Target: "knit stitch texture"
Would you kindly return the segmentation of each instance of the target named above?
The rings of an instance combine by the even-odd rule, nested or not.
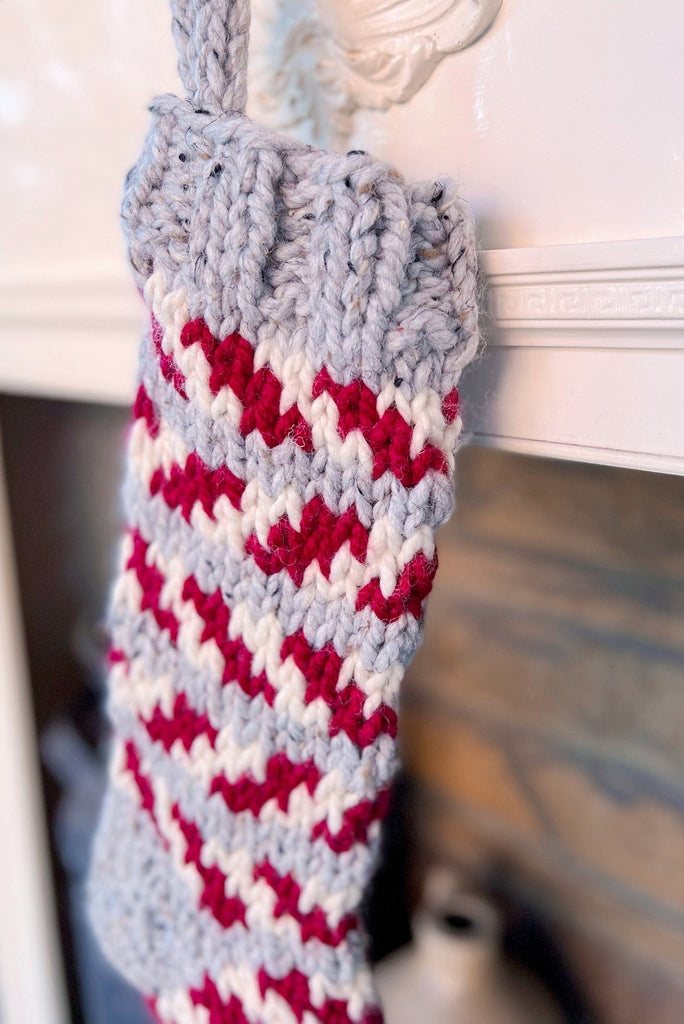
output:
[[[456,384],[477,349],[476,264],[472,232],[463,206],[447,183],[407,184],[390,168],[362,154],[339,155],[306,147],[255,124],[242,114],[248,10],[245,0],[177,0],[174,27],[188,100],[165,95],[152,103],[153,122],[142,156],[127,178],[123,214],[131,266],[152,318],[140,349],[139,386],[128,444],[124,502],[129,526],[110,603],[111,663],[108,706],[113,728],[110,782],[94,849],[89,897],[96,934],[111,959],[148,997],[159,1020],[172,1024],[377,1024],[381,1015],[366,959],[358,906],[372,870],[396,761],[397,704],[402,673],[421,639],[423,609],[437,566],[433,531],[452,511],[454,456],[461,427]]]

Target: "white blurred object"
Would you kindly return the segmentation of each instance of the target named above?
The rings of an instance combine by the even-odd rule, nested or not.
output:
[[[414,922],[414,943],[385,960],[377,968],[376,981],[384,1007],[387,1024],[415,1024],[419,1019],[434,1024],[561,1024],[563,1017],[543,988],[524,972],[508,966],[499,955],[500,921],[496,910],[486,901],[457,889],[455,885],[448,889],[441,872],[437,881],[428,880],[427,901],[429,908],[421,913]]]
[[[498,14],[502,0],[355,0],[252,0],[252,24],[250,94],[254,115],[276,129],[292,133],[312,144],[344,148],[353,124],[353,113],[360,108],[386,109],[393,104],[406,102],[424,85],[443,58],[471,45],[486,32]]]
[[[431,912],[438,913],[446,907],[450,906],[453,899],[457,899],[465,888],[465,881],[460,874],[455,872],[451,866],[445,863],[441,863],[432,865],[423,884],[422,899],[424,908]]]
[[[98,946],[89,922],[85,890],[92,838],[106,781],[105,759],[92,752],[70,721],[57,719],[52,721],[41,737],[40,747],[43,759],[62,790],[53,822],[55,844],[67,876],[69,910],[73,948],[70,953],[74,960],[78,978],[79,996],[85,1021],[89,1024],[150,1024],[150,1015],[139,992],[131,987],[106,960]],[[83,628],[79,623],[79,647],[91,658]]]
[[[0,980],[3,1024],[67,1024],[69,1016],[52,883],[49,849],[36,747],[32,701],[12,545],[12,536],[0,439]]]

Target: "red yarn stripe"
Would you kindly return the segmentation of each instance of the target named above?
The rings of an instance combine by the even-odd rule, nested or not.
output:
[[[121,662],[127,661],[124,650],[110,646],[107,655],[107,664],[110,668]]]
[[[374,743],[380,734],[386,733],[393,738],[397,735],[397,715],[393,709],[383,704],[367,718],[363,711],[367,696],[355,683],[350,682],[339,691],[338,684],[342,661],[330,642],[318,650],[312,648],[302,630],[284,639],[280,654],[283,661],[292,656],[295,663],[304,676],[307,684],[304,699],[307,704],[321,697],[332,711],[329,723],[329,732],[332,737],[342,731],[356,744],[364,748]]]
[[[254,351],[248,341],[235,333],[219,341],[212,335],[203,319],[198,318],[183,326],[180,338],[184,348],[199,343],[210,369],[209,387],[213,395],[228,386],[243,404],[240,432],[245,436],[257,429],[269,447],[275,447],[290,437],[307,452],[313,452],[311,428],[296,404],[280,414],[282,384],[268,365],[254,371]],[[360,378],[344,386],[335,381],[324,366],[314,379],[313,398],[328,391],[336,402],[340,415],[338,429],[341,437],[345,439],[351,430],[359,429],[373,452],[373,479],[378,479],[388,468],[405,487],[415,486],[430,470],[447,474],[448,466],[444,453],[428,442],[414,459],[410,455],[413,429],[395,408],[388,408],[380,417],[377,410],[378,397]],[[160,336],[157,346],[163,375],[179,390],[185,383],[175,363],[162,353]],[[458,411],[458,394],[455,389],[443,400],[443,413],[447,422],[452,422]]]
[[[202,879],[203,887],[199,899],[199,906],[208,909],[217,920],[226,928],[238,921],[245,925],[246,907],[240,899],[227,897],[225,893],[226,876],[215,866],[205,867],[201,860],[202,848],[202,837],[196,825],[183,818],[177,803],[171,809],[172,816],[179,826],[186,843],[185,863],[193,865]],[[154,794],[150,780],[140,770],[140,758],[133,742],[129,741],[126,745],[126,769],[131,772],[141,796],[142,807],[149,815],[166,848],[170,846],[168,838],[162,834],[155,810]]]
[[[133,408],[133,420],[144,419],[146,423],[148,432],[152,438],[156,438],[159,432],[160,422],[159,416],[157,411],[143,384],[141,382],[137,393]]]
[[[226,929],[238,922],[246,925],[246,906],[240,898],[226,896],[226,875],[215,865],[205,866],[202,860],[203,840],[199,828],[192,822],[184,818],[177,803],[171,809],[172,816],[180,828],[187,846],[184,860],[186,864],[192,864],[202,879],[203,887],[199,899],[199,906],[209,910],[217,921]]]
[[[365,562],[368,542],[368,531],[359,520],[355,510],[352,506],[339,516],[330,511],[320,496],[315,496],[303,509],[299,532],[294,528],[287,517],[282,517],[269,531],[266,548],[262,545],[254,533],[246,540],[245,551],[253,556],[258,566],[269,576],[285,569],[298,587],[302,585],[306,568],[316,559],[325,577],[329,580],[332,560],[345,543],[349,542],[351,554],[361,563]]]
[[[267,445],[272,448],[282,443],[287,437],[291,437],[300,448],[309,453],[314,452],[310,426],[294,403],[282,416],[279,410],[282,391],[282,384],[269,367],[262,367],[253,376],[247,386],[243,403],[244,409],[240,425],[241,433],[246,436],[256,429],[260,432]]]
[[[438,563],[436,551],[431,560],[422,552],[418,552],[404,567],[390,596],[386,597],[382,594],[379,577],[372,579],[359,591],[355,610],[359,611],[369,606],[380,620],[387,623],[396,621],[403,615],[409,613],[417,619],[421,618],[423,602],[431,590]]]
[[[282,877],[266,859],[254,869],[254,880],[265,879],[278,897],[273,913],[276,918],[286,915],[292,917],[301,925],[302,941],[306,942],[309,938],[315,938],[324,944],[335,947],[341,943],[351,931],[356,930],[359,924],[357,914],[348,914],[343,916],[336,927],[332,929],[328,923],[323,910],[319,905],[304,913],[298,908],[302,892],[301,887],[290,873]]]
[[[179,624],[175,615],[170,611],[162,608],[160,603],[161,593],[164,583],[164,576],[156,566],[147,564],[149,546],[142,537],[139,531],[135,530],[130,533],[133,543],[133,552],[126,565],[127,570],[134,569],[142,589],[141,610],[151,610],[158,625],[161,630],[168,629],[173,643],[177,643]]]
[[[271,707],[275,699],[276,692],[267,679],[264,671],[255,677],[251,673],[252,655],[240,637],[233,640],[228,638],[228,625],[230,614],[219,590],[208,596],[200,589],[193,575],[185,580],[182,594],[183,600],[192,601],[198,613],[205,623],[201,638],[201,643],[214,638],[225,662],[222,680],[224,686],[234,682],[251,698],[262,693]],[[158,568],[147,564],[146,559],[149,547],[137,529],[129,532],[133,540],[134,551],[125,568],[135,570],[142,590],[141,610],[150,609],[160,629],[168,629],[172,642],[177,645],[180,623],[173,612],[160,606],[160,596],[166,578]]]
[[[456,418],[460,409],[460,398],[458,390],[455,388],[445,396],[442,402],[442,413],[447,423],[451,424]]]
[[[197,454],[193,452],[188,457],[183,467],[175,463],[171,465],[167,475],[162,468],[157,468],[153,474],[150,483],[151,496],[161,493],[167,505],[173,509],[180,508],[185,521],[189,522],[194,505],[199,502],[205,512],[211,519],[215,519],[214,506],[220,497],[227,496],[234,508],[239,510],[246,483],[237,477],[224,465],[213,470],[209,468]]]
[[[340,854],[349,850],[357,843],[367,844],[369,828],[376,822],[384,819],[388,810],[391,791],[387,788],[379,791],[374,800],[364,800],[346,810],[343,814],[343,824],[338,833],[332,833],[325,821],[318,822],[314,827],[312,833],[312,839],[322,837],[335,853]]]
[[[313,760],[296,763],[291,762],[285,753],[281,752],[270,758],[266,766],[266,776],[264,782],[258,782],[246,772],[232,783],[223,774],[215,776],[210,783],[210,794],[220,793],[229,810],[236,814],[249,809],[256,818],[269,800],[276,799],[281,810],[286,812],[291,793],[303,783],[312,797],[322,777]],[[218,733],[211,725],[206,715],[200,716],[190,710],[184,695],[178,695],[175,709],[181,707],[178,719],[167,719],[157,705],[150,720],[141,719],[151,738],[160,741],[168,752],[175,741],[180,738],[188,750],[199,734],[200,725],[204,724],[211,742],[215,742]],[[151,789],[146,800],[151,800]]]
[[[210,368],[209,385],[212,395],[216,395],[225,387],[229,387],[243,404],[247,386],[253,375],[253,347],[236,332],[220,341],[214,337],[203,319],[198,318],[183,326],[180,336],[181,343],[185,349],[194,344],[199,344]]]
[[[206,975],[203,988],[191,988],[188,993],[194,1006],[204,1007],[208,1012],[208,1024],[253,1024],[245,1014],[241,1001],[232,993],[227,1002],[223,1001],[214,982]]]
[[[352,741],[363,748],[372,744],[382,732],[396,737],[397,717],[393,709],[383,704],[367,718],[363,711],[367,696],[352,680],[340,691],[337,687],[342,661],[330,643],[317,651],[309,644],[302,630],[284,638],[280,654],[283,661],[291,655],[304,677],[307,684],[303,700],[307,704],[320,697],[332,711],[329,723],[329,734],[333,736],[340,732],[346,733]],[[222,683],[236,681],[250,698],[262,692],[272,707],[277,694],[262,671],[256,678],[251,675],[252,655],[240,638],[228,640],[228,627],[229,611],[219,590],[209,596],[202,592],[194,576],[185,581],[182,597],[186,600],[192,600],[199,615],[206,622],[200,642],[211,638],[215,640],[226,662]]]
[[[217,589],[213,594],[207,595],[200,587],[194,576],[190,576],[185,580],[182,593],[182,599],[193,603],[196,611],[204,622],[204,626],[200,639],[201,644],[213,638],[222,655],[225,663],[221,684],[237,683],[248,697],[253,698],[260,694],[264,696],[269,706],[273,706],[277,692],[268,680],[264,669],[256,677],[252,673],[252,654],[240,636],[230,640],[228,633],[228,626],[230,618],[230,611],[223,598],[221,591]]]
[[[155,317],[151,314],[151,329],[152,341],[159,360],[160,370],[165,380],[173,385],[182,398],[187,400],[187,395],[185,389],[185,377],[177,365],[173,356],[163,352],[163,329]]]
[[[430,470],[444,474],[448,473],[448,465],[444,453],[430,443],[425,444],[422,450],[415,458],[411,458],[410,451],[413,435],[412,427],[406,422],[397,409],[389,407],[371,430],[367,439],[374,456],[373,469],[373,479],[378,479],[389,469],[398,480],[407,488],[413,487],[420,482]]]
[[[266,803],[275,798],[281,810],[286,811],[291,793],[301,784],[305,784],[312,797],[322,777],[313,760],[297,763],[291,762],[285,753],[281,752],[273,756],[266,765],[266,779],[258,783],[251,775],[244,773],[231,783],[223,773],[213,778],[210,787],[210,794],[219,793],[230,810],[235,814],[247,810],[258,816]],[[199,715],[190,708],[185,695],[179,694],[176,699],[173,718],[167,718],[157,704],[150,720],[139,717],[151,738],[161,743],[168,753],[176,740],[180,739],[188,752],[198,735],[207,735],[213,746],[219,733],[210,723],[206,714]]]
[[[189,705],[186,695],[179,693],[176,697],[171,718],[165,715],[160,705],[156,705],[149,720],[141,717],[141,721],[153,741],[161,743],[168,754],[176,741],[180,740],[188,753],[195,740],[201,736],[206,736],[213,748],[218,735],[217,730],[213,727],[206,713],[199,714]]]
[[[275,799],[279,807],[283,812],[287,811],[291,794],[301,785],[305,784],[309,794],[313,795],[322,777],[320,772],[312,759],[296,764],[291,762],[285,753],[281,752],[270,758],[266,766],[266,779],[259,783],[247,774],[242,775],[234,782],[230,782],[223,774],[213,778],[210,787],[210,794],[220,794],[231,812],[238,813],[249,810],[256,818],[269,800]]]
[[[380,417],[377,410],[377,397],[365,383],[358,379],[345,386],[335,382],[324,366],[315,378],[312,391],[314,399],[325,392],[331,394],[339,410],[338,432],[344,440],[352,430],[360,430],[373,454],[373,479],[378,479],[388,468],[405,487],[413,487],[431,470],[445,474],[449,471],[447,461],[443,452],[431,444],[427,443],[415,458],[411,458],[410,451],[414,431],[395,407],[389,407]]]
[[[125,746],[126,758],[125,767],[133,776],[141,796],[143,809],[147,811],[154,818],[154,796],[150,780],[142,774],[140,760],[133,742],[129,740]]]
[[[331,737],[342,731],[355,743],[363,748],[372,744],[382,732],[396,737],[397,717],[393,709],[383,704],[366,719],[363,710],[367,697],[352,680],[340,691],[337,687],[342,661],[329,643],[317,651],[311,647],[302,631],[284,638],[281,650],[282,661],[291,655],[307,683],[304,698],[306,704],[320,697],[332,711],[329,723]],[[224,659],[223,685],[235,683],[251,698],[263,693],[268,705],[273,706],[277,694],[263,670],[255,677],[252,673],[252,654],[239,636],[231,640],[228,635],[230,612],[219,589],[208,596],[200,587],[195,577],[191,576],[184,581],[182,599],[193,604],[204,625],[199,642],[214,639]],[[135,569],[143,592],[141,607],[151,609],[160,628],[169,630],[173,643],[177,643],[179,623],[175,615],[160,606],[160,595],[165,579],[159,568],[147,564],[146,559],[149,547],[137,530],[132,532],[135,553],[126,567]]]
[[[214,338],[203,319],[196,319],[182,328],[180,339],[184,347],[199,343],[210,367],[209,388],[214,396],[224,387],[229,387],[242,403],[244,409],[239,429],[244,436],[258,429],[267,444],[271,449],[290,437],[307,452],[313,452],[311,429],[295,403],[281,415],[280,404],[282,384],[269,367],[262,367],[254,373],[252,346],[236,332],[220,341]]]
[[[169,849],[169,842],[162,832],[155,814],[155,802],[153,789],[150,779],[142,773],[140,757],[134,743],[129,739],[125,745],[125,751],[126,757],[125,768],[132,776],[140,794],[142,808],[148,813],[165,849]]]
[[[271,978],[263,968],[258,972],[258,981],[261,994],[263,999],[269,990],[273,990],[288,1003],[298,1022],[302,1023],[305,1013],[310,1013],[319,1024],[382,1024],[382,1013],[378,1006],[370,1006],[365,1009],[360,1021],[353,1021],[349,1014],[347,1001],[336,999],[327,999],[320,1005],[314,1005],[311,1000],[309,981],[306,975],[297,970],[293,970],[282,979]]]
[[[157,1002],[156,997],[146,996],[143,1001],[151,1017],[156,1024],[165,1024],[158,1012],[157,1007]]]

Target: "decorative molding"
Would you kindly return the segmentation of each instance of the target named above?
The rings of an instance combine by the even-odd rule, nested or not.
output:
[[[519,284],[498,284],[491,290],[489,310],[499,324],[511,328],[515,325],[541,320],[552,320],[566,326],[575,325],[577,321],[620,321],[621,326],[627,321],[639,322],[646,319],[666,324],[674,320],[684,322],[684,279],[672,278],[664,281],[650,282],[645,286],[643,281],[636,282],[566,281],[561,285],[548,281],[526,282]]]
[[[463,389],[467,407],[464,418],[476,443],[522,453],[684,474],[684,301],[684,237],[676,237],[483,252],[479,261],[487,285],[482,328],[487,344],[483,357],[469,370]]]
[[[526,332],[526,344],[549,344],[549,334],[572,333],[572,344],[597,345],[597,332],[605,330],[604,344],[613,347],[645,347],[645,331],[650,334],[648,347],[680,348],[684,329],[684,239],[673,238],[519,250],[503,250],[482,254],[481,263],[488,282],[486,312],[493,320],[489,341],[499,345],[520,345],[519,332]]]
[[[125,404],[132,400],[138,345],[144,322],[144,307],[123,265],[115,268],[104,266],[96,273],[88,266],[59,269],[41,268],[0,272],[0,307],[4,310],[0,331],[0,390],[59,399]]]
[[[464,420],[474,442],[514,452],[684,474],[684,303],[684,237],[482,252],[481,263],[488,299],[482,321],[487,343],[484,355],[469,369],[463,382]],[[0,390],[57,398],[126,404],[132,400],[138,343],[145,313],[123,266],[115,270],[74,267],[66,271],[0,273],[0,302],[4,315],[0,330]]]
[[[313,144],[343,146],[350,133],[352,113],[359,108],[384,108],[409,100],[423,85],[443,58],[472,44],[492,25],[503,0],[354,0],[253,0],[250,66],[251,109],[258,118],[276,128],[297,134]]]

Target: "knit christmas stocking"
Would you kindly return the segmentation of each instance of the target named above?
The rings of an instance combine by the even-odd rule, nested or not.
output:
[[[93,854],[89,898],[95,929],[108,956],[148,997],[159,1020],[176,1024],[375,1024],[381,1017],[365,955],[358,907],[373,864],[396,763],[397,702],[401,676],[420,639],[423,607],[437,566],[433,530],[452,510],[452,474],[460,421],[455,386],[477,346],[475,249],[464,210],[448,185],[406,184],[396,172],[362,154],[339,155],[311,149],[257,126],[244,116],[248,0],[175,0],[173,21],[188,100],[165,95],[154,102],[152,128],[142,155],[127,180],[123,214],[131,265],[152,316],[141,347],[138,391],[128,449],[125,504],[129,525],[110,608],[111,654],[109,709],[114,731],[111,777]]]

